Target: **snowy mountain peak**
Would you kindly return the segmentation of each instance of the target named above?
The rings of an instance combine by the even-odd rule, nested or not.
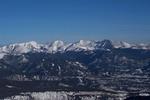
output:
[[[83,45],[83,46],[91,43],[91,41],[84,40],[80,40],[78,43],[79,45]]]
[[[53,42],[48,46],[47,50],[48,48],[48,52],[52,52],[63,51],[65,50],[65,43],[63,42],[64,41],[58,40]]]
[[[108,40],[105,39],[105,40],[97,42],[99,48],[108,49],[112,49],[113,47],[112,41]]]
[[[34,41],[29,41],[31,42],[20,43],[15,46],[19,46],[24,48],[33,49],[40,49],[40,44],[38,44],[38,43]]]
[[[121,47],[126,48],[131,48],[132,46],[132,45],[126,42],[121,41],[121,43],[120,41]]]
[[[29,41],[31,42],[26,42],[25,45],[29,45],[35,47],[36,48],[40,45],[38,43],[34,41]]]
[[[82,50],[86,51],[90,50],[94,50],[95,46],[95,43],[92,41],[81,40],[75,43],[72,43],[67,49],[67,51],[82,51]]]
[[[19,43],[11,44],[7,46],[4,46],[0,48],[0,52],[8,53],[12,54],[12,53],[16,54],[21,53],[26,53],[31,51],[35,51],[39,49],[40,49],[40,45],[34,41],[30,41],[32,42]]]
[[[52,45],[55,46],[63,46],[64,44],[64,42],[60,40],[57,40],[53,42]]]
[[[113,44],[114,48],[131,48],[133,45],[123,41],[118,41],[120,42],[116,41],[118,42],[114,41],[113,40]]]

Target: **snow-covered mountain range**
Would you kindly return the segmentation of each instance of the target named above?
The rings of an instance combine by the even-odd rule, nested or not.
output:
[[[0,99],[3,99],[5,97],[9,97],[8,100],[26,98],[34,98],[38,99],[39,93],[35,96],[32,92],[55,91],[93,91],[101,91],[96,97],[100,97],[98,99],[107,100],[110,98],[114,100],[121,100],[117,97],[125,98],[124,97],[132,96],[136,96],[142,94],[150,94],[150,45],[146,44],[131,44],[124,42],[114,42],[109,40],[97,41],[89,41],[81,40],[74,43],[66,43],[62,41],[55,41],[51,43],[41,44],[37,43],[33,41],[24,43],[18,43],[0,47],[0,57],[1,55],[0,64]],[[79,95],[72,95],[70,96],[77,99],[72,100],[79,100],[78,98],[82,98],[83,93],[81,97],[79,93]],[[53,98],[53,93],[48,96],[45,93],[40,95],[45,95],[49,98]],[[95,94],[94,92],[94,97],[89,94],[85,97],[95,98]],[[21,93],[25,93],[22,97]],[[30,93],[26,95],[27,91]]]
[[[121,41],[117,42],[111,41],[109,40],[97,41],[81,40],[77,42],[73,43],[66,43],[62,41],[58,40],[51,43],[43,44],[38,44],[37,42],[33,41],[22,43],[17,43],[4,46],[0,47],[0,58],[3,58],[5,54],[6,55],[11,54],[18,55],[24,53],[35,52],[39,52],[54,53],[59,52],[76,51],[89,51],[101,49],[102,50],[111,50],[113,48],[126,48],[137,49],[141,49],[150,50],[150,44],[130,44],[126,42]]]

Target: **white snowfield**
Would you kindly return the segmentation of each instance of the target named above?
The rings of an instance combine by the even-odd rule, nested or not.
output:
[[[12,96],[4,99],[2,100],[79,100],[77,99],[82,100],[99,100],[99,98],[103,98],[103,93],[101,92],[95,92],[97,91],[93,92],[65,92],[61,91],[63,92],[35,92],[29,93],[31,92],[26,93],[22,93],[19,95]],[[111,97],[108,97],[108,100],[124,100],[126,98],[126,94],[112,94],[108,93],[108,95]],[[77,97],[78,95],[79,97],[79,98]]]
[[[18,95],[14,96],[4,99],[5,100],[68,100],[68,97],[66,93],[62,92],[42,92],[44,93],[40,92],[38,93],[34,92],[32,93],[25,93],[23,94],[22,92],[22,95]]]
[[[0,59],[1,59],[6,55],[12,54],[14,55],[18,55],[24,53],[35,52],[39,52],[54,53],[58,52],[75,51],[90,51],[99,49],[106,50],[104,49],[108,50],[108,49],[104,47],[109,47],[111,45],[115,48],[126,48],[139,49],[143,49],[150,50],[150,44],[130,44],[126,42],[121,41],[119,42],[110,41],[110,40],[97,41],[81,40],[77,42],[73,43],[65,43],[62,41],[58,40],[51,43],[47,44],[38,44],[37,42],[33,41],[22,43],[18,43],[12,44],[5,46],[0,47]]]

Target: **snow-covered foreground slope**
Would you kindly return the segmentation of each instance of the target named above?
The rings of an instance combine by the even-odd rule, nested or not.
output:
[[[22,93],[19,95],[12,96],[4,99],[2,100],[149,100],[150,96],[150,94],[144,93],[140,94],[136,96],[132,96],[128,94],[125,92],[121,92],[121,91],[117,94],[112,93],[108,93],[93,91],[92,92],[88,91],[80,92],[82,91],[78,92],[65,92],[61,91],[63,92],[34,92]],[[129,99],[133,97],[134,97],[137,99]],[[148,98],[146,99],[141,99],[143,98]]]
[[[38,92],[35,92],[31,93],[23,93],[20,95],[13,96],[5,99],[3,100],[68,100],[68,94],[72,94],[71,93],[57,92],[45,92],[41,93],[43,92],[36,93]]]
[[[22,93],[19,95],[14,96],[3,99],[6,100],[103,100],[105,99],[110,100],[108,99],[113,100],[124,100],[126,98],[126,94],[124,93],[118,94],[120,95],[116,94],[118,95],[112,94],[108,94],[110,93],[104,95],[104,94],[100,92],[96,92],[92,91],[94,92],[36,92],[28,93],[30,92],[26,93]],[[106,95],[107,97],[104,96]],[[108,96],[109,95],[109,98]]]

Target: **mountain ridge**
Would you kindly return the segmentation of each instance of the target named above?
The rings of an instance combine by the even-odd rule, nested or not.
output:
[[[148,44],[130,44],[126,42],[122,41],[116,42],[109,40],[106,39],[101,41],[87,40],[80,40],[76,42],[70,43],[65,43],[64,41],[58,40],[52,42],[47,44],[40,44],[35,41],[24,42],[22,43],[17,43],[4,46],[1,46],[0,49],[0,58],[2,58],[5,56],[3,55],[11,54],[15,54],[15,55],[24,53],[33,52],[38,52],[55,53],[59,52],[76,51],[74,52],[82,51],[86,51],[101,50],[111,50],[113,48],[123,48],[139,49],[150,50],[150,45]]]

